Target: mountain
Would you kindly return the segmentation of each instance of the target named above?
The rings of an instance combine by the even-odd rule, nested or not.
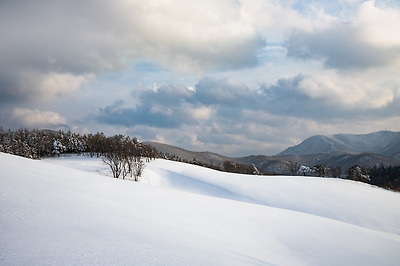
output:
[[[400,165],[400,132],[382,131],[368,134],[338,134],[327,136],[318,135],[308,138],[298,145],[289,148],[275,156],[257,155],[235,158],[224,156],[209,152],[196,152],[190,151],[169,145],[155,142],[144,142],[171,158],[182,161],[191,162],[195,161],[205,165],[221,167],[225,161],[229,161],[247,165],[255,165],[261,172],[269,174],[279,174],[288,175],[292,174],[292,168],[293,164],[300,165],[306,165],[312,167],[319,164],[324,164],[330,166],[338,166],[342,167],[344,171],[353,165],[357,165],[368,168],[381,164],[388,165]]]
[[[397,265],[400,260],[400,230],[398,224],[400,217],[400,194],[361,183],[338,179],[280,176],[247,176],[221,172],[193,165],[158,159],[147,163],[141,181],[137,182],[113,178],[110,172],[100,159],[82,155],[41,160],[33,160],[0,153],[0,265],[342,265]]]
[[[246,165],[254,165],[265,174],[291,174],[289,163],[287,160],[272,156],[258,155],[254,155],[243,157],[233,158],[235,157],[229,157],[206,151],[202,152],[197,152],[191,151],[167,144],[147,141],[143,143],[154,148],[166,158],[183,162],[196,162],[202,165],[210,166],[221,170],[225,161]]]
[[[382,131],[368,134],[337,134],[328,136],[318,135],[308,138],[299,144],[288,148],[282,152],[278,154],[278,156],[293,155],[303,155],[327,153],[336,155],[345,154],[349,154],[372,153],[391,158],[400,160],[400,132]]]
[[[195,161],[201,164],[216,166],[222,166],[224,161],[230,161],[235,159],[214,153],[210,152],[197,152],[191,151],[174,146],[156,142],[146,141],[142,144],[148,145],[154,148],[165,157],[169,159],[174,159],[178,161],[191,162]]]

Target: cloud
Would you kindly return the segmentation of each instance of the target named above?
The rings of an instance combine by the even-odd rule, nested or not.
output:
[[[42,128],[58,126],[62,126],[67,123],[67,119],[58,113],[50,111],[41,111],[36,109],[34,110],[26,108],[14,108],[11,115],[11,119],[18,123],[24,127],[33,127]]]
[[[331,99],[331,97],[319,95],[312,95],[311,91],[302,91],[303,84],[308,81],[310,77],[299,75],[298,76],[289,78],[283,78],[278,80],[276,84],[264,86],[261,87],[261,91],[263,92],[262,96],[264,100],[264,106],[263,111],[268,112],[275,115],[286,116],[301,118],[310,118],[320,120],[327,120],[346,115],[342,109],[344,107],[339,104],[335,104]],[[315,90],[319,91],[319,87]]]
[[[133,90],[131,95],[135,98],[139,98],[143,103],[150,103],[157,102],[158,104],[167,105],[165,106],[176,105],[180,102],[187,102],[191,100],[194,96],[195,92],[191,89],[184,85],[174,84],[168,85],[164,84],[160,86],[155,86],[154,90],[146,90],[142,91],[138,90]]]
[[[288,36],[286,35],[295,30],[299,30],[309,32],[316,28],[322,28],[331,22],[332,18],[320,11],[314,9],[315,2],[308,3],[308,1],[279,1],[249,0],[240,0],[241,8],[240,10],[242,19],[249,25],[251,25],[268,38],[267,41],[273,43],[281,42]],[[304,6],[304,8],[299,8],[299,6]]]
[[[212,107],[194,105],[181,99],[172,99],[171,97],[163,97],[164,93],[163,88],[168,91],[169,87],[165,86],[156,91],[147,92],[136,96],[140,98],[141,104],[135,107],[124,106],[124,101],[119,100],[108,106],[103,108],[100,108],[98,113],[94,115],[94,119],[100,123],[120,126],[131,127],[137,125],[141,125],[159,128],[175,128],[180,127],[185,124],[188,125],[193,125],[210,119],[214,111]],[[167,102],[168,98],[172,101]]]
[[[265,44],[263,39],[253,27],[242,21],[240,14],[240,4],[233,0],[214,1],[208,0],[199,2],[181,0],[175,1],[173,5],[167,1],[159,1],[119,0],[111,2],[43,0],[34,2],[5,1],[0,4],[0,33],[2,41],[0,45],[0,94],[3,99],[24,100],[31,90],[43,96],[50,90],[67,91],[53,80],[62,77],[69,78],[73,77],[79,83],[75,87],[82,84],[78,79],[92,80],[94,76],[109,71],[118,71],[123,69],[128,60],[150,60],[167,68],[184,72],[195,73],[218,69],[237,69],[257,65],[256,51]],[[28,75],[39,75],[39,82]]]
[[[45,73],[33,70],[18,73],[17,77],[6,77],[3,79],[0,78],[0,94],[1,96],[0,103],[24,101],[31,101],[42,102],[50,100],[56,97],[62,97],[67,96],[78,90],[85,84],[94,80],[94,75],[90,74],[80,75],[75,75],[68,73],[59,73],[55,72]]]
[[[72,123],[71,127],[84,127],[88,130],[113,134],[129,132],[144,139],[164,140],[168,143],[198,150],[212,150],[228,154],[263,153],[274,153],[312,134],[331,133],[351,129],[366,133],[365,128],[377,127],[398,121],[400,98],[400,40],[396,30],[400,27],[399,5],[391,6],[389,1],[342,0],[334,1],[251,0],[159,1],[120,0],[95,2],[87,0],[80,1],[41,0],[37,1],[1,1],[0,6],[0,121],[5,124],[50,127]],[[30,109],[14,108],[22,106]]]
[[[220,79],[216,78],[207,77],[200,80],[198,84],[194,87],[196,88],[195,101],[205,104],[213,105],[213,104],[229,106],[235,106],[236,109],[241,106],[245,106],[253,100],[253,92],[244,84],[232,78],[224,78]]]
[[[298,85],[298,91],[307,95],[312,99],[317,101],[320,100],[329,105],[339,105],[344,109],[354,112],[354,111],[373,110],[384,108],[393,101],[395,96],[393,87],[387,86],[380,86],[375,82],[372,81],[367,77],[363,75],[354,76],[338,75],[334,73],[330,75],[315,75],[304,78]]]
[[[384,6],[381,8],[377,7],[375,1],[367,1],[360,6],[359,12],[354,24],[359,28],[361,35],[360,37],[366,42],[376,47],[389,48],[393,48],[398,49],[400,46],[400,37],[397,30],[400,26],[400,5],[397,5],[397,8],[389,8]]]
[[[89,74],[83,75],[72,75],[68,73],[48,73],[41,78],[39,82],[38,87],[42,95],[44,95],[51,99],[53,95],[63,96],[75,91],[80,88],[83,84],[87,83],[94,79],[94,75]]]
[[[396,32],[400,25],[400,9],[390,9],[380,8],[376,6],[374,1],[367,1],[361,5],[355,18],[351,21],[346,23],[340,22],[332,23],[330,27],[316,30],[310,32],[298,31],[290,37],[287,44],[288,50],[288,56],[303,59],[313,59],[322,60],[326,68],[343,69],[362,69],[392,65],[400,60],[400,38]]]
[[[95,117],[98,122],[129,127],[136,125],[144,125],[153,127],[168,128],[180,127],[184,125],[208,125],[215,123],[228,129],[236,130],[235,126],[239,127],[250,120],[257,121],[257,116],[251,118],[245,115],[251,112],[258,113],[258,116],[265,117],[272,114],[276,115],[312,119],[320,121],[330,121],[341,118],[354,119],[367,115],[374,117],[384,117],[396,115],[394,107],[400,100],[399,95],[400,80],[381,73],[373,73],[369,72],[345,75],[339,74],[335,71],[328,71],[318,75],[298,75],[294,77],[280,79],[276,83],[271,85],[265,84],[256,89],[252,89],[232,78],[216,78],[206,77],[199,81],[194,90],[184,85],[163,85],[154,90],[136,90],[132,92],[136,103],[133,107],[120,100],[99,110]],[[277,122],[268,120],[269,124]],[[388,80],[394,82],[389,85]]]
[[[361,69],[380,66],[384,66],[391,63],[397,57],[398,53],[396,50],[382,48],[376,47],[360,39],[355,38],[358,34],[358,32],[345,26],[342,26],[321,32],[309,33],[299,33],[292,35],[288,43],[288,56],[303,59],[315,59],[324,61],[324,65],[328,68],[345,69]]]
[[[137,124],[160,127],[166,127],[173,128],[184,124],[191,125],[205,122],[211,119],[233,119],[239,116],[243,108],[254,108],[255,100],[254,93],[248,87],[232,78],[227,78],[221,79],[206,77],[197,84],[194,89],[189,86],[173,84],[171,85],[163,85],[153,90],[133,90],[132,95],[138,103],[135,107],[123,106],[124,102],[118,101],[104,108],[100,108],[99,112],[96,116],[96,120],[103,123],[128,126]]]
[[[91,117],[104,126],[124,128],[131,134],[147,140],[162,140],[167,143],[190,149],[217,151],[226,154],[270,154],[277,153],[290,145],[298,144],[301,140],[314,134],[330,134],[334,132],[349,132],[349,128],[354,129],[353,133],[370,131],[364,129],[375,126],[380,129],[381,124],[373,121],[396,121],[400,102],[400,85],[393,72],[393,76],[379,72],[375,73],[367,71],[356,75],[343,75],[331,69],[319,75],[299,75],[278,80],[275,84],[264,84],[254,90],[233,78],[204,77],[192,89],[185,85],[164,85],[147,90],[139,89],[132,92],[135,104],[130,106],[130,100],[117,101],[101,109]],[[392,80],[391,86],[387,81]],[[351,127],[352,122],[357,125]]]
[[[1,3],[0,14],[0,33],[2,40],[0,47],[0,94],[3,102],[10,101],[29,101],[34,94],[36,98],[48,100],[54,97],[73,92],[103,73],[123,70],[128,62],[151,62],[169,69],[186,73],[206,73],[217,70],[250,68],[258,64],[257,51],[265,46],[265,40],[274,41],[274,36],[279,35],[278,39],[285,38],[288,33],[295,29],[309,32],[330,23],[331,17],[319,14],[317,18],[310,18],[292,8],[289,3],[277,1],[245,0],[199,1],[176,0],[173,5],[168,1],[117,0],[112,2],[104,2],[82,1],[43,0],[34,2],[5,1]],[[68,88],[58,82],[62,79],[72,85]]]
[[[267,111],[275,114],[284,114],[296,117],[304,117],[316,119],[320,121],[325,120],[329,120],[341,118],[356,119],[367,115],[371,117],[386,117],[398,115],[393,109],[400,99],[396,93],[400,84],[400,79],[386,75],[380,72],[369,71],[361,73],[339,74],[335,71],[329,71],[319,75],[299,75],[295,77],[280,79],[276,84],[262,87],[262,91],[267,99],[266,108]]]

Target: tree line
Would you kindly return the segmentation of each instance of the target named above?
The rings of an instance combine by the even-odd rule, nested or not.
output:
[[[102,133],[90,134],[86,134],[82,135],[77,133],[49,130],[41,130],[35,129],[31,130],[25,129],[19,129],[15,131],[7,130],[5,132],[0,125],[0,152],[7,153],[33,159],[39,159],[54,156],[59,156],[64,153],[75,154],[86,154],[92,157],[101,157],[104,163],[110,167],[114,178],[124,178],[129,177],[137,182],[143,171],[144,165],[144,160],[148,160],[156,158],[159,154],[151,147],[139,142],[137,138],[122,135],[106,136]]]
[[[210,160],[210,162],[208,163],[198,161],[195,157],[191,160],[184,159],[176,155],[172,155],[168,153],[159,153],[159,156],[164,159],[174,161],[186,163],[200,166],[208,168],[219,171],[227,172],[232,173],[236,173],[250,175],[267,175],[268,173],[263,172],[257,168],[254,164],[249,165],[231,161],[230,160],[222,161],[222,162]]]
[[[385,166],[381,164],[380,166],[375,166],[371,169],[369,171],[370,178],[370,182],[371,184],[386,188],[387,189],[391,189],[393,190],[400,191],[400,166]]]
[[[362,182],[392,190],[400,191],[400,166],[382,165],[377,165],[371,168],[368,168],[357,165],[353,165],[344,171],[341,166],[337,165],[333,166],[328,166],[324,164],[314,165],[316,166],[312,167],[302,165],[299,167],[296,163],[290,162],[290,166],[293,175],[315,176],[322,177],[344,178],[345,179]]]
[[[106,136],[102,133],[90,134],[80,134],[69,131],[65,132],[61,130],[57,131],[52,130],[26,129],[19,129],[15,131],[7,130],[5,132],[0,125],[0,152],[3,152],[33,159],[38,159],[65,154],[85,154],[94,157],[101,157],[104,163],[109,166],[114,178],[131,178],[137,182],[143,171],[145,163],[144,161],[156,158],[161,158],[188,163],[210,168],[221,171],[246,174],[263,174],[253,165],[246,165],[229,161],[226,161],[219,165],[199,163],[196,159],[187,161],[168,154],[160,154],[152,147],[139,142],[137,138],[132,138],[122,135]]]

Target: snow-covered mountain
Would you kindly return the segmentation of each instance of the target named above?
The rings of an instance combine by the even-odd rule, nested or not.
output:
[[[319,135],[308,138],[301,143],[297,145],[290,147],[279,154],[280,156],[287,155],[301,155],[325,153],[338,154],[372,153],[396,159],[400,159],[400,132],[382,131],[368,134],[338,134],[327,136]]]
[[[36,161],[0,153],[0,260],[2,265],[268,265],[397,265],[400,260],[400,194],[365,184],[343,180],[305,177],[263,176],[247,176],[220,172],[198,166],[163,160],[157,160],[147,163],[141,183],[111,178],[108,168],[99,159],[81,156]]]

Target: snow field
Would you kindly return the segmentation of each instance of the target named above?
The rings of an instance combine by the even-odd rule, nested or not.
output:
[[[294,177],[272,177],[246,176],[219,172],[191,165],[161,160],[153,161],[147,164],[141,183],[114,179],[106,175],[108,170],[99,159],[77,156],[36,161],[0,153],[0,265],[69,265],[73,264],[150,265],[373,265],[396,265],[400,259],[400,194],[363,184],[334,179]]]

